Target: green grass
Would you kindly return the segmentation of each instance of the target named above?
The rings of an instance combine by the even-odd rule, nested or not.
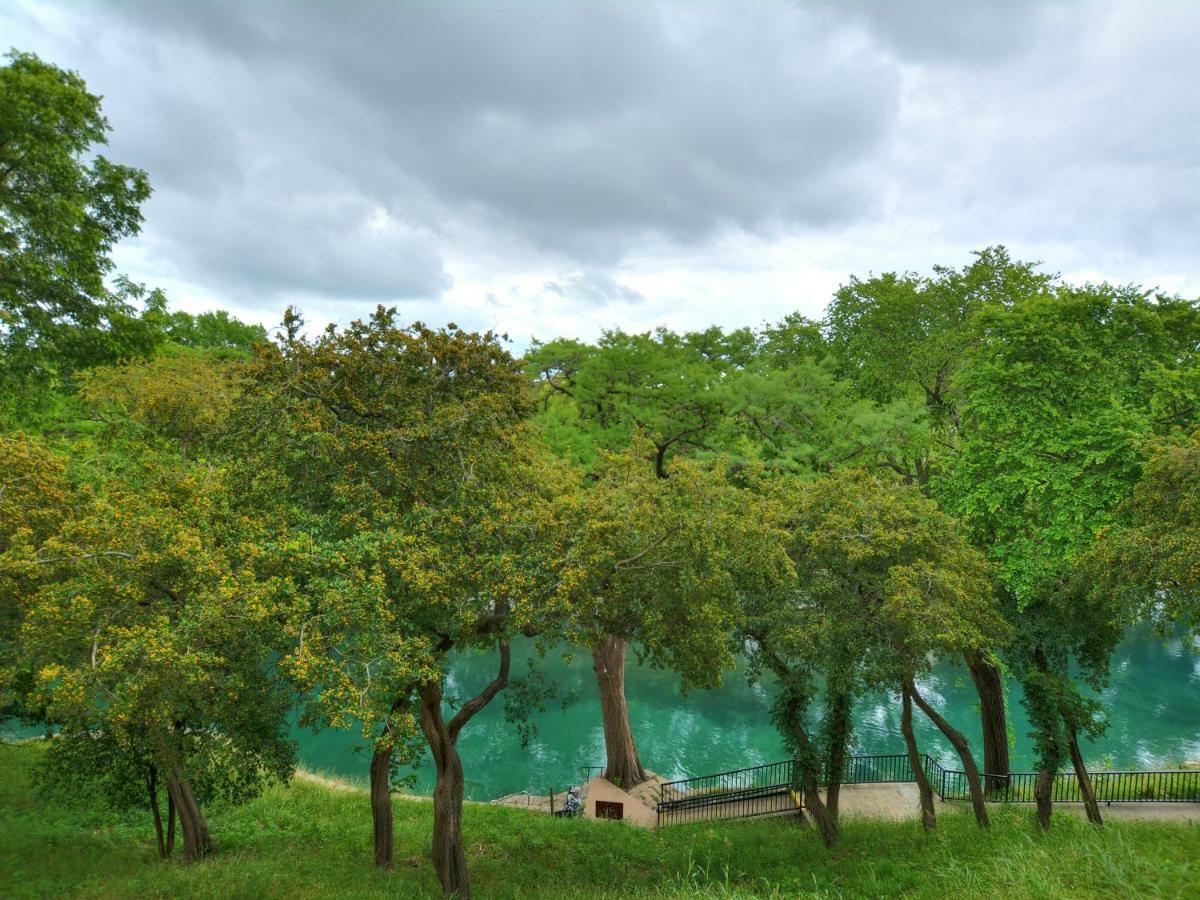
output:
[[[563,820],[507,808],[472,805],[465,811],[465,837],[477,897],[711,896],[716,897],[1004,897],[1183,897],[1200,895],[1200,827],[1162,823],[1112,823],[1101,833],[1071,815],[1058,817],[1049,836],[1036,834],[1028,807],[995,809],[995,827],[989,835],[977,832],[968,814],[944,814],[937,835],[924,835],[916,824],[846,821],[841,846],[825,852],[814,833],[781,820],[681,826],[653,834],[615,823]],[[365,795],[299,782],[276,788],[246,806],[207,810],[219,853],[214,859],[192,866],[157,861],[149,815],[40,799],[31,787],[30,774],[41,750],[36,744],[0,745],[0,897],[437,897],[437,882],[425,857],[431,826],[429,803],[396,800],[397,869],[383,874],[371,868],[370,814]]]

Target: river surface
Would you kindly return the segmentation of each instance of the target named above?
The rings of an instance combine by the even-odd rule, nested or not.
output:
[[[788,756],[769,717],[770,685],[748,685],[741,669],[726,672],[722,688],[681,695],[673,674],[638,665],[631,652],[625,684],[632,725],[643,765],[661,774],[680,778],[777,761]],[[465,727],[459,742],[469,799],[488,799],[523,790],[544,794],[580,781],[579,766],[603,764],[604,748],[598,697],[589,654],[576,654],[570,665],[551,652],[539,662],[572,700],[564,709],[561,696],[532,717],[538,733],[524,749],[514,726],[505,721],[503,693]],[[1185,761],[1200,760],[1200,649],[1179,638],[1165,641],[1140,631],[1127,636],[1113,657],[1111,687],[1100,697],[1110,711],[1108,733],[1083,749],[1089,764],[1111,768],[1173,768]],[[347,731],[311,731],[296,728],[302,766],[359,782],[365,782],[369,759],[357,734]],[[980,748],[977,697],[965,667],[942,663],[920,684],[923,694]],[[904,753],[899,702],[882,693],[862,699],[855,709],[855,752],[867,754]],[[497,654],[480,652],[453,656],[448,671],[446,696],[475,694],[496,674]],[[1008,694],[1013,769],[1026,771],[1032,767],[1032,747],[1019,687],[1010,683]],[[917,710],[913,711],[920,749],[948,763],[956,759],[949,745]],[[514,676],[527,671],[526,657],[535,656],[532,644],[514,645],[512,668]],[[417,768],[417,793],[432,791],[433,768],[427,763]]]

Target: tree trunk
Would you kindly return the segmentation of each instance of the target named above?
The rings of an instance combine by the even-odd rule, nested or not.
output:
[[[593,649],[593,662],[599,690],[606,749],[606,765],[603,776],[622,789],[628,790],[646,781],[647,776],[640,762],[630,725],[624,687],[624,670],[628,642],[618,637],[606,636]]]
[[[808,768],[802,767],[802,778],[805,806],[809,814],[816,824],[826,848],[831,849],[836,845],[840,837],[838,822],[830,813],[827,807],[821,798],[816,772]]]
[[[157,849],[161,860],[165,860],[168,856],[164,839],[163,826],[158,798],[157,768],[151,764],[146,780],[150,805],[152,813],[156,836]]]
[[[465,777],[455,741],[451,740],[440,716],[441,690],[439,684],[436,689],[420,688],[421,720],[434,758],[436,781],[433,794],[434,822],[430,856],[445,896],[467,900],[471,896],[469,877],[462,835],[462,813]]]
[[[176,810],[174,800],[168,790],[168,816],[166,846],[166,857],[170,859],[173,855],[175,840]]]
[[[785,694],[780,720],[791,733],[793,749],[797,751],[794,765],[799,776],[793,775],[794,782],[798,781],[804,797],[805,809],[816,825],[827,848],[833,848],[839,840],[839,830],[837,820],[832,816],[820,795],[819,784],[819,770],[816,752],[802,722],[803,711],[794,694]],[[778,664],[773,667],[777,674],[786,670]]]
[[[1049,769],[1042,769],[1038,774],[1035,784],[1035,798],[1037,806],[1037,820],[1041,830],[1048,830],[1051,824],[1052,802],[1052,787],[1056,773]]]
[[[181,768],[177,766],[168,769],[167,788],[176,808],[184,839],[184,862],[198,861],[211,853],[214,849],[205,820],[197,803],[189,780],[185,776]]]
[[[1088,820],[1097,827],[1103,827],[1103,820],[1098,805],[1091,780],[1079,748],[1076,729],[1074,725],[1068,722],[1066,726],[1071,759],[1087,815]]]
[[[370,799],[373,822],[374,848],[375,866],[388,870],[394,866],[393,835],[393,814],[390,787],[390,767],[393,750],[391,743],[384,746],[376,746],[370,764]]]
[[[836,694],[830,701],[828,708],[830,718],[828,756],[827,786],[825,804],[831,818],[837,823],[839,816],[840,789],[844,776],[845,754],[850,728],[851,704],[845,694]]]
[[[1006,786],[1010,768],[1003,676],[999,668],[985,659],[980,653],[970,653],[965,658],[979,697],[984,757],[984,770],[986,778],[988,791],[1002,791]]]
[[[912,724],[912,694],[908,682],[902,686],[902,714],[901,725],[910,765],[918,787],[922,825],[927,832],[936,830],[936,814],[934,806],[932,790],[927,776],[921,763],[921,759]]]
[[[1047,659],[1041,648],[1035,645],[1030,656],[1030,669],[1022,679],[1030,724],[1036,729],[1039,752],[1039,772],[1035,784],[1035,797],[1037,804],[1037,821],[1042,830],[1050,829],[1054,781],[1062,765],[1065,740],[1062,729],[1064,723],[1058,693],[1059,688],[1050,672]]]
[[[991,827],[980,776],[967,739],[930,705],[926,702],[916,687],[911,678],[907,684],[907,689],[913,700],[923,712],[954,746],[961,760],[968,782],[974,812],[978,825],[985,829]]]
[[[510,660],[510,649],[507,640],[500,643],[500,673],[480,694],[464,703],[449,723],[444,722],[442,715],[442,679],[420,683],[418,690],[421,727],[434,759],[436,780],[433,796],[434,824],[430,857],[441,884],[444,896],[469,900],[471,892],[462,834],[463,799],[465,779],[461,760],[456,747],[461,728],[507,685]]]

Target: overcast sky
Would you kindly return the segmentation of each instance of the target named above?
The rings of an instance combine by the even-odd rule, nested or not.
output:
[[[292,302],[314,323],[350,321],[381,303],[398,305],[406,318],[507,331],[520,347],[532,336],[594,336],[602,329],[758,324],[796,310],[818,316],[836,286],[853,274],[967,263],[970,251],[997,242],[1070,277],[1141,283],[1200,296],[1200,2],[839,1],[727,2],[269,2],[3,2],[0,6],[0,41],[80,72],[103,100],[113,130],[108,156],[148,170],[154,189],[142,235],[120,246],[117,265],[137,280],[166,288],[174,306],[194,311],[220,307],[271,326]]]

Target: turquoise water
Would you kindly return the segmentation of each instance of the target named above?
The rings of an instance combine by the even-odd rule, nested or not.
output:
[[[671,673],[638,666],[631,656],[626,685],[632,725],[644,766],[667,776],[682,777],[756,765],[787,757],[781,741],[768,719],[769,687],[747,684],[741,670],[727,672],[723,688],[682,696]],[[1166,642],[1142,632],[1129,635],[1114,655],[1111,686],[1101,697],[1110,710],[1109,732],[1083,750],[1090,764],[1115,768],[1170,768],[1186,760],[1200,760],[1200,651],[1177,638]],[[521,748],[515,728],[504,720],[503,694],[473,719],[459,738],[469,798],[486,799],[522,790],[544,793],[579,781],[578,766],[603,764],[604,746],[590,655],[577,655],[571,666],[550,654],[541,663],[573,701],[564,710],[560,701],[551,701],[544,712],[534,716],[538,733],[527,749]],[[364,782],[369,760],[356,733],[297,729],[302,764],[309,768]],[[941,663],[921,685],[924,695],[979,747],[977,698],[965,667]],[[903,753],[899,703],[883,694],[866,698],[855,709],[857,753]],[[472,653],[454,657],[448,670],[447,695],[473,695],[495,675],[495,653]],[[1028,769],[1032,762],[1029,729],[1016,684],[1008,685],[1014,769]],[[953,761],[953,750],[918,712],[915,718],[921,749],[936,757]],[[514,646],[513,673],[523,672],[532,645]],[[432,790],[432,769],[427,765],[418,767],[418,792]]]

